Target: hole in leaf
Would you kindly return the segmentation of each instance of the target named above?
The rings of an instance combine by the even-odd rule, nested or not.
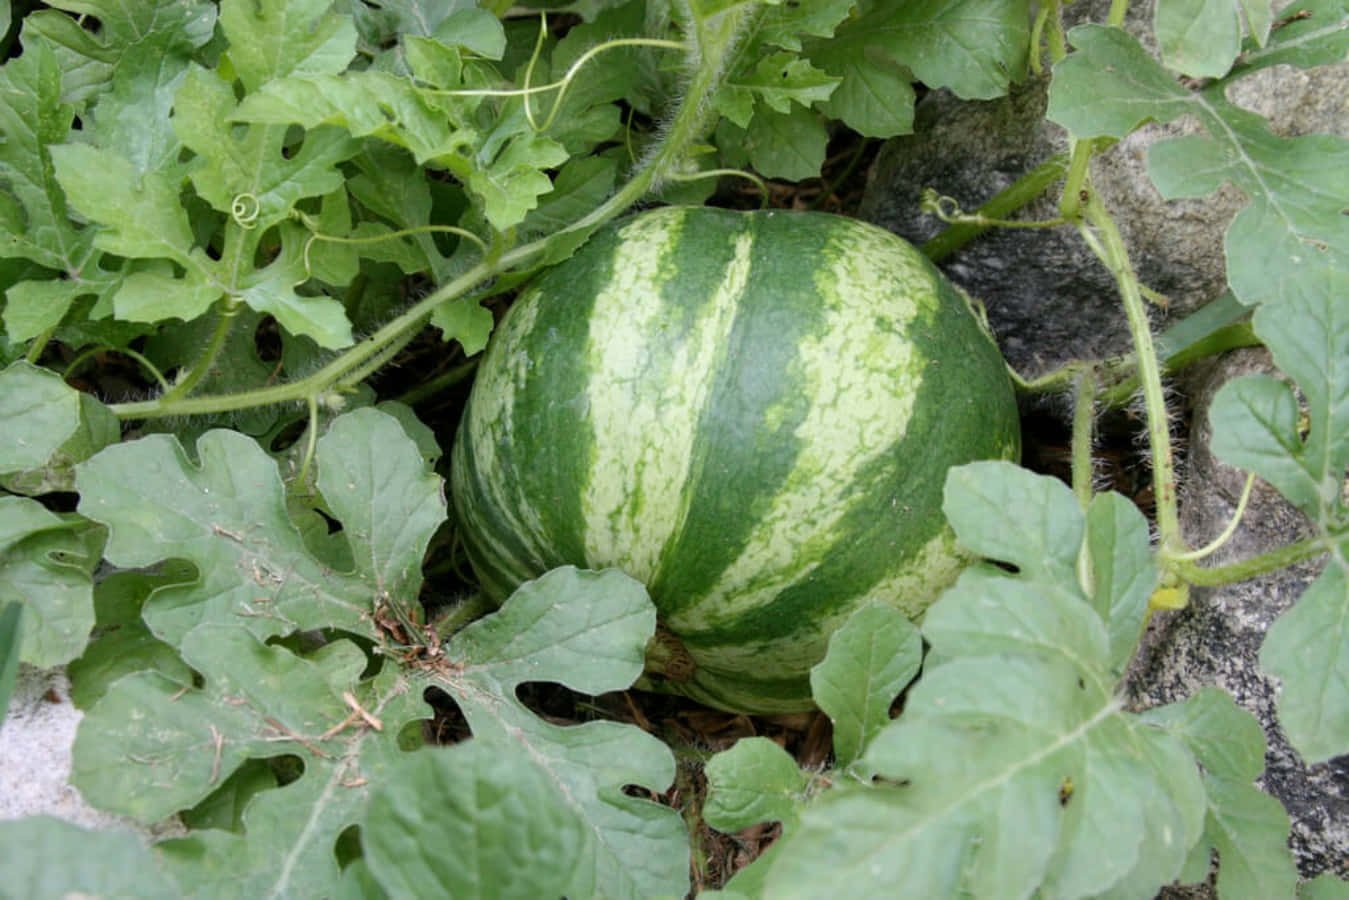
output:
[[[541,718],[553,724],[565,727],[600,718],[607,718],[594,697],[572,691],[564,686],[553,682],[524,682],[516,688],[516,697],[525,706]]]
[[[184,824],[194,829],[215,829],[237,833],[244,832],[242,814],[247,805],[258,793],[278,787],[278,780],[271,766],[271,759],[247,759],[237,768],[210,794],[194,807],[180,814]]]
[[[272,316],[267,315],[260,320],[254,332],[254,345],[259,358],[265,362],[273,363],[281,360],[283,347],[279,324]]]
[[[460,706],[447,691],[431,685],[423,693],[423,699],[432,707],[434,714],[432,718],[424,722],[424,739],[429,743],[439,745],[448,745],[462,741],[472,736],[471,730]]]
[[[300,756],[293,754],[280,755],[282,756],[271,757],[266,760],[272,772],[276,776],[277,787],[283,787],[295,781],[303,775],[305,768],[304,760]]]
[[[991,564],[1000,569],[1011,574],[1020,574],[1020,568],[1014,564],[1008,562],[997,560],[990,560]]]
[[[334,853],[340,869],[344,869],[352,862],[363,856],[360,837],[361,833],[360,826],[353,824],[344,829],[338,836],[334,845]]]
[[[279,430],[270,443],[268,448],[274,453],[280,453],[291,447],[304,433],[308,424],[308,419],[300,419],[290,423]]]
[[[650,790],[640,785],[630,784],[625,784],[621,789],[623,794],[630,797],[656,802],[660,802],[661,797]]]

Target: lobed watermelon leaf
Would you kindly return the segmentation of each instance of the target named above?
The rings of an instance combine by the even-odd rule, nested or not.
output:
[[[93,571],[98,562],[103,536],[101,530],[74,516],[55,514],[33,499],[5,495],[0,497],[0,596],[25,608],[19,659],[43,668],[64,664],[83,652],[94,624],[93,592]]]
[[[844,769],[853,764],[876,735],[890,720],[890,708],[899,694],[917,675],[922,662],[922,640],[918,628],[893,608],[870,604],[859,609],[831,636],[825,658],[810,671],[811,695],[833,723],[833,746],[836,766]]]
[[[554,782],[524,749],[512,744],[472,740],[451,747],[410,754],[372,796],[364,819],[363,847],[372,878],[391,896],[428,896],[432,885],[441,897],[541,898],[566,896],[574,865],[585,848],[588,835],[585,821],[561,801]]]
[[[1342,487],[1349,462],[1349,279],[1349,222],[1342,213],[1349,182],[1349,141],[1329,134],[1284,138],[1271,135],[1260,117],[1234,106],[1223,93],[1235,79],[1276,63],[1310,66],[1343,59],[1349,44],[1349,9],[1339,0],[1308,3],[1271,34],[1267,43],[1246,53],[1231,74],[1197,93],[1186,89],[1122,30],[1084,25],[1070,35],[1078,50],[1056,67],[1048,114],[1078,136],[1122,135],[1147,118],[1169,121],[1187,113],[1195,117],[1208,133],[1159,142],[1149,151],[1149,174],[1165,197],[1202,196],[1229,181],[1251,198],[1225,235],[1229,278],[1236,298],[1257,308],[1252,324],[1282,370],[1296,381],[1302,401],[1282,381],[1263,375],[1235,379],[1220,391],[1210,411],[1215,455],[1263,477],[1308,516],[1329,553],[1328,566],[1297,604],[1271,627],[1261,654],[1262,665],[1281,680],[1279,716],[1294,745],[1311,763],[1327,759],[1349,748],[1349,615],[1349,564],[1345,564],[1344,539],[1349,520]]]
[[[779,822],[783,836],[793,833],[811,798],[834,779],[852,779],[847,770],[854,766],[863,749],[890,719],[889,711],[899,693],[916,676],[921,660],[921,639],[917,628],[899,611],[879,604],[859,608],[830,637],[825,658],[810,671],[813,696],[834,724],[833,750],[837,771],[828,775],[801,772],[794,760],[778,745],[765,738],[747,738],[709,759],[705,770],[710,792],[703,810],[704,820],[713,827],[730,833],[762,822]],[[736,874],[727,886],[728,895],[761,896],[783,841],[779,840],[747,867]]]
[[[1310,762],[1323,761],[1349,750],[1349,537],[1349,509],[1343,487],[1349,463],[1349,292],[1321,283],[1277,306],[1270,304],[1257,309],[1252,323],[1281,369],[1296,381],[1300,399],[1288,384],[1271,376],[1246,376],[1227,383],[1216,396],[1209,414],[1214,429],[1213,450],[1224,462],[1250,470],[1267,481],[1306,514],[1328,553],[1326,567],[1292,607],[1271,626],[1261,650],[1261,665],[1280,679],[1279,719],[1295,747]],[[1349,287],[1349,268],[1335,273],[1337,282]]]
[[[552,680],[589,693],[628,687],[640,672],[656,616],[642,586],[619,574],[560,570],[521,588],[499,612],[462,630],[443,648],[369,674],[370,661],[353,640],[337,637],[310,651],[297,637],[312,628],[336,629],[382,646],[389,639],[375,623],[385,609],[410,608],[419,591],[421,559],[430,536],[445,516],[439,481],[427,472],[424,454],[393,417],[369,407],[337,418],[317,444],[318,490],[350,547],[350,570],[335,571],[314,554],[289,516],[276,466],[255,443],[232,432],[211,431],[198,442],[199,468],[165,435],[111,447],[81,466],[78,481],[86,511],[107,521],[110,559],[135,567],[179,559],[161,575],[126,573],[102,587],[105,632],[79,674],[81,693],[90,704],[74,752],[74,781],[91,803],[149,822],[195,807],[194,820],[225,823],[156,846],[166,869],[205,895],[325,894],[342,878],[334,848],[345,830],[360,824],[369,841],[368,874],[395,896],[407,875],[379,854],[399,845],[407,825],[381,800],[368,807],[375,787],[437,796],[427,784],[471,785],[479,800],[501,793],[507,773],[531,799],[463,820],[439,802],[421,809],[434,828],[473,834],[482,848],[508,833],[554,848],[556,864],[530,870],[528,884],[560,885],[571,895],[648,896],[686,891],[686,835],[678,812],[622,792],[631,783],[659,792],[673,779],[673,757],[655,737],[611,721],[564,728],[545,722],[518,701],[515,690],[525,681]],[[449,774],[435,751],[405,756],[414,723],[430,714],[420,692],[435,683],[462,707],[474,735]],[[280,787],[264,781],[239,793],[234,774],[254,771],[256,760],[292,756],[302,771]],[[466,872],[493,861],[465,850],[448,855]],[[139,604],[149,590],[143,614],[162,644],[134,626]],[[116,647],[128,648],[128,660],[106,657]],[[234,808],[222,819],[207,809]]]
[[[82,465],[77,476],[81,512],[111,529],[106,558],[125,568],[147,566],[169,558],[187,559],[199,569],[196,581],[166,586],[148,600],[145,619],[157,636],[174,644],[203,622],[240,622],[260,640],[312,627],[332,627],[374,639],[374,599],[384,594],[402,597],[419,586],[421,557],[432,533],[445,516],[438,479],[426,472],[420,455],[393,418],[370,408],[337,419],[319,442],[319,490],[346,527],[344,533],[357,565],[353,572],[336,572],[311,554],[287,513],[284,489],[275,463],[248,437],[220,429],[204,435],[195,447],[202,464],[195,467],[173,437],[159,434],[110,447]]]
[[[1288,844],[1289,816],[1278,801],[1252,784],[1264,768],[1264,735],[1255,717],[1237,705],[1226,691],[1208,686],[1182,702],[1146,711],[1143,720],[1159,725],[1185,742],[1204,767],[1204,781],[1208,804],[1203,835],[1192,851],[1195,869],[1185,881],[1202,881],[1208,877],[1211,850],[1217,852],[1219,860],[1217,887],[1222,897],[1256,898],[1293,895],[1299,876]]]
[[[674,780],[674,755],[660,740],[634,727],[601,720],[563,728],[539,718],[516,699],[519,685],[533,681],[555,682],[588,694],[630,687],[643,670],[645,644],[655,632],[655,610],[641,585],[615,570],[588,572],[564,566],[520,587],[496,615],[479,620],[456,635],[445,652],[450,665],[435,668],[434,679],[461,708],[478,742],[521,748],[556,791],[571,815],[585,822],[585,840],[574,861],[568,896],[591,896],[601,893],[617,897],[679,896],[687,891],[687,835],[678,811],[623,793],[624,785],[640,785],[658,794]]]
[[[1125,713],[1115,693],[1124,634],[1137,641],[1141,610],[1154,581],[1146,531],[1109,495],[1100,496],[1084,516],[1066,485],[1002,462],[958,466],[948,474],[945,509],[963,544],[1002,565],[976,564],[927,612],[922,631],[931,648],[923,678],[910,689],[900,718],[885,722],[873,713],[857,763],[822,780],[829,786],[807,801],[805,776],[777,748],[746,741],[709,762],[708,823],[729,829],[764,820],[783,821],[785,836],[727,887],[750,896],[819,896],[845,879],[859,896],[889,896],[896,887],[918,896],[1048,894],[1075,897],[1108,893],[1145,895],[1182,875],[1196,845],[1215,846],[1233,860],[1233,878],[1248,864],[1276,887],[1291,857],[1270,843],[1281,822],[1249,796],[1263,757],[1249,730],[1255,722],[1225,695],[1201,694],[1194,702],[1141,717]],[[835,737],[839,761],[845,763],[861,723],[839,718],[835,695],[855,643],[886,632],[882,609],[860,611],[836,634],[816,680],[817,699],[844,728]],[[870,666],[853,665],[852,690],[869,675],[887,687],[872,698],[892,697],[908,678],[886,678],[887,654],[874,654]],[[1237,844],[1226,827],[1243,814],[1259,824]],[[1195,756],[1203,761],[1212,781],[1202,780]]]

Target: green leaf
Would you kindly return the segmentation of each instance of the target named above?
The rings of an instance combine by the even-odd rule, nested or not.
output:
[[[141,608],[152,591],[168,585],[191,581],[196,575],[189,565],[163,566],[161,572],[114,572],[100,579],[94,587],[95,635],[79,657],[69,662],[68,673],[71,682],[70,699],[78,708],[89,709],[119,677],[135,672],[154,670],[184,686],[192,685],[194,675],[172,647],[154,637],[141,619]]]
[[[1092,575],[1091,603],[1098,615],[1108,624],[1110,672],[1118,680],[1122,677],[1136,649],[1147,618],[1150,599],[1157,580],[1156,568],[1152,560],[1149,524],[1137,507],[1122,495],[1113,492],[1093,496],[1087,515],[1087,543]]]
[[[161,588],[147,603],[146,620],[156,635],[174,644],[202,621],[241,622],[260,639],[305,628],[332,627],[374,638],[372,619],[376,598],[395,591],[416,591],[424,548],[445,514],[438,479],[425,472],[419,452],[394,419],[373,409],[361,409],[337,419],[318,443],[319,487],[341,519],[353,519],[344,532],[358,562],[355,572],[334,572],[310,554],[285,509],[285,494],[275,463],[250,438],[223,429],[206,433],[196,447],[202,465],[192,465],[175,439],[159,434],[108,448],[81,466],[77,478],[84,514],[109,525],[108,560],[131,569],[171,558],[187,559],[200,570],[197,582]]]
[[[817,704],[831,718],[836,764],[841,768],[851,765],[880,730],[890,722],[890,707],[899,694],[917,674],[922,662],[922,641],[918,629],[899,611],[889,606],[870,605],[859,608],[830,638],[825,658],[809,672],[812,694]]]
[[[73,490],[73,466],[120,438],[120,426],[110,410],[91,396],[77,391],[65,384],[58,375],[20,360],[0,371],[0,424],[8,439],[0,452],[0,482],[11,492],[37,495],[53,491]]]
[[[766,737],[741,738],[733,747],[712,757],[704,768],[710,791],[702,810],[703,819],[709,826],[727,832],[734,832],[763,822],[779,822],[784,836],[794,830],[811,786],[811,780],[784,749]],[[776,857],[781,840],[772,845],[749,866],[738,871],[727,886],[728,893],[742,892],[746,896],[763,896],[765,878]]]
[[[193,57],[213,36],[217,7],[209,2],[160,0],[128,5],[107,0],[74,0],[56,4],[80,15],[95,15],[99,21],[97,58],[112,65],[110,76],[84,125],[86,140],[117,153],[141,173],[176,168],[181,145],[169,121],[175,93]]]
[[[781,822],[786,833],[797,820],[810,780],[794,760],[781,746],[764,737],[741,738],[732,747],[713,756],[706,765],[705,773],[709,783],[709,794],[703,809],[704,819],[710,826],[730,833],[764,822]]]
[[[1259,776],[1265,765],[1265,738],[1259,723],[1252,714],[1239,706],[1225,690],[1211,686],[1202,688],[1184,701],[1148,710],[1141,714],[1142,720],[1160,727],[1184,741],[1209,773],[1225,778],[1250,782]]]
[[[471,299],[460,299],[442,305],[433,310],[430,322],[441,330],[443,339],[447,341],[458,340],[466,356],[472,356],[484,350],[495,323],[492,312]]]
[[[139,838],[124,831],[92,831],[48,816],[0,822],[0,844],[7,850],[0,858],[0,883],[5,896],[33,900],[64,900],[75,897],[130,897],[171,900],[183,894],[167,877]]]
[[[1229,226],[1225,239],[1229,277],[1233,291],[1245,304],[1270,303],[1285,305],[1329,290],[1342,291],[1349,278],[1349,223],[1341,213],[1342,200],[1349,188],[1349,140],[1325,134],[1282,139],[1269,133],[1260,117],[1229,104],[1219,94],[1203,93],[1203,104],[1195,110],[1214,136],[1181,138],[1154,145],[1149,152],[1149,173],[1165,198],[1197,196],[1229,180],[1251,198]]]
[[[368,659],[351,641],[336,641],[306,659],[281,646],[265,645],[238,625],[210,623],[196,628],[181,641],[182,658],[203,677],[202,687],[190,690],[158,673],[141,672],[119,679],[83,718],[74,745],[72,780],[91,803],[150,823],[205,799],[247,760],[288,754],[299,758],[303,772],[284,787],[255,794],[242,813],[243,833],[204,830],[156,846],[165,867],[204,896],[323,896],[340,876],[334,845],[342,831],[359,822],[373,785],[385,780],[401,754],[398,737],[404,725],[426,714],[423,702],[391,665],[372,679],[360,680]]]
[[[549,773],[540,767],[523,748],[472,740],[445,749],[423,750],[405,757],[372,796],[363,825],[361,849],[374,877],[392,897],[519,898],[523,900],[565,896],[579,855],[587,840],[586,824],[566,802]]]
[[[1224,93],[1230,83],[1227,78],[1198,93],[1186,90],[1129,35],[1120,29],[1085,25],[1069,33],[1077,51],[1056,65],[1047,115],[1080,139],[1104,135],[1121,137],[1148,119],[1167,122],[1187,113],[1193,115],[1208,133],[1159,142],[1149,149],[1149,174],[1165,198],[1202,196],[1230,181],[1251,199],[1232,221],[1224,241],[1232,291],[1246,304],[1272,303],[1281,305],[1331,292],[1342,296],[1349,281],[1349,219],[1342,215],[1343,199],[1349,191],[1349,140],[1327,134],[1282,138],[1269,133],[1263,119],[1230,103]]]
[[[7,601],[0,608],[0,722],[4,721],[10,697],[17,677],[23,634],[22,628],[24,605],[14,601]]]
[[[1332,532],[1344,524],[1345,501],[1341,489],[1344,472],[1349,463],[1349,306],[1343,293],[1328,290],[1317,295],[1298,297],[1282,308],[1261,308],[1252,319],[1255,330],[1270,350],[1278,367],[1296,381],[1306,407],[1307,432],[1304,440],[1299,429],[1280,433],[1279,440],[1293,451],[1277,465],[1291,463],[1301,470],[1310,488],[1305,501],[1299,502],[1300,492],[1286,493],[1323,531]],[[1283,483],[1267,476],[1264,467],[1241,451],[1242,431],[1216,436],[1214,452],[1230,463],[1253,469],[1283,491]],[[1226,414],[1227,406],[1215,399],[1220,412]]]
[[[506,49],[506,36],[500,20],[487,9],[466,8],[454,11],[435,29],[434,34],[437,40],[445,44],[462,48],[482,57],[500,61]]]
[[[553,190],[539,199],[539,204],[527,216],[522,227],[526,231],[550,234],[577,222],[609,196],[617,182],[619,166],[618,161],[611,157],[574,157],[559,170],[554,180]]]
[[[933,88],[946,87],[963,99],[992,99],[1006,94],[1010,81],[1022,78],[1026,68],[1030,26],[1027,4],[1021,0],[919,0],[902,4],[875,3],[871,11],[848,26],[848,31],[871,34],[871,43],[890,60],[909,69],[918,80]]]
[[[777,52],[760,59],[752,69],[730,78],[720,92],[712,98],[712,103],[722,110],[722,95],[730,95],[722,112],[743,128],[750,122],[748,113],[756,97],[769,108],[783,114],[789,113],[793,103],[805,107],[828,99],[841,80],[815,67],[808,61],[786,52]]]
[[[922,631],[932,647],[923,677],[908,693],[902,717],[885,726],[867,748],[861,761],[876,783],[837,785],[804,811],[797,830],[786,838],[765,883],[768,896],[824,896],[840,883],[873,885],[915,896],[1026,896],[1038,889],[1046,895],[1082,896],[1109,892],[1147,897],[1178,875],[1202,829],[1205,796],[1195,761],[1182,742],[1122,712],[1111,672],[1108,633],[1080,586],[1074,564],[1084,540],[1082,516],[1065,484],[1003,463],[975,463],[948,472],[944,508],[962,543],[1018,568],[1014,574],[989,565],[971,566],[926,615]]]
[[[794,51],[802,50],[801,36],[824,38],[833,34],[837,26],[849,16],[855,0],[806,0],[802,2],[774,2],[770,0],[759,24],[755,39],[765,45],[775,46]]]
[[[1083,25],[1071,30],[1069,37],[1076,51],[1054,66],[1046,117],[1069,130],[1076,139],[1106,135],[1121,138],[1148,120],[1169,121],[1189,111],[1196,105],[1195,96],[1176,81],[1175,77],[1152,59],[1136,39],[1120,28],[1097,25]]]
[[[1209,850],[1215,849],[1219,855],[1218,889],[1221,896],[1258,898],[1292,896],[1298,875],[1288,843],[1289,818],[1279,801],[1256,788],[1252,782],[1264,770],[1265,740],[1261,726],[1252,714],[1238,706],[1225,690],[1207,686],[1183,701],[1143,712],[1143,720],[1159,726],[1185,742],[1205,768],[1204,779],[1208,805],[1204,834],[1195,851],[1202,864],[1199,879],[1207,878]]]
[[[486,168],[471,171],[464,185],[482,201],[484,214],[493,227],[501,231],[518,224],[538,205],[539,197],[554,190],[552,181],[543,170],[560,166],[570,158],[563,146],[545,135],[529,132],[512,138]]]
[[[218,210],[231,216],[247,216],[250,230],[263,231],[288,217],[295,204],[303,198],[322,196],[342,187],[345,179],[337,164],[355,154],[359,145],[337,129],[310,128],[298,150],[285,151],[285,128],[260,126],[239,129],[233,121],[237,108],[230,85],[204,69],[192,68],[178,92],[173,123],[184,143],[201,157],[190,176],[199,194]]]
[[[1272,897],[1292,897],[1300,877],[1288,844],[1290,823],[1288,814],[1278,800],[1244,780],[1205,775],[1205,784],[1209,805],[1204,838],[1218,853],[1217,889],[1220,897],[1238,900],[1261,900]]]
[[[50,270],[79,273],[95,256],[92,230],[75,228],[67,213],[65,195],[53,174],[49,147],[67,139],[74,117],[74,109],[62,97],[62,72],[56,55],[47,41],[39,39],[26,43],[23,54],[0,67],[0,131],[6,138],[0,145],[0,180],[3,184],[0,207],[0,256],[26,258]],[[7,328],[11,312],[6,311]]]
[[[220,25],[229,43],[229,59],[246,89],[252,91],[267,81],[293,74],[333,74],[344,70],[355,54],[356,30],[350,17],[332,13],[330,0],[226,0],[221,6]]]
[[[1242,28],[1240,8],[1234,0],[1159,0],[1154,11],[1154,29],[1164,63],[1170,68],[1194,77],[1218,77],[1228,73],[1240,49]],[[1263,2],[1266,30],[1269,22],[1269,5],[1267,0],[1256,0],[1255,8]]]
[[[890,55],[860,20],[843,25],[833,39],[807,43],[808,57],[827,73],[842,79],[840,84],[818,108],[831,117],[839,119],[855,131],[869,137],[889,137],[912,132],[915,96],[910,72]]]
[[[6,289],[4,293],[5,305],[3,312],[4,329],[9,339],[16,342],[25,342],[58,327],[79,297],[98,290],[98,286],[88,281],[63,279],[50,281],[32,280],[22,281]]]
[[[1311,765],[1344,754],[1349,744],[1349,623],[1349,563],[1345,562],[1349,542],[1341,541],[1321,575],[1308,587],[1294,605],[1271,626],[1260,651],[1260,666],[1282,682],[1277,704],[1279,722],[1302,757]]]
[[[787,115],[761,109],[754,116],[742,140],[750,161],[756,170],[767,177],[794,180],[817,177],[823,164],[828,140],[828,133],[819,114],[794,105]]]
[[[1337,878],[1332,874],[1328,872],[1320,875],[1313,879],[1302,884],[1298,896],[1304,900],[1344,900],[1349,897],[1349,882]]]
[[[179,186],[160,173],[141,173],[128,161],[115,152],[85,144],[65,144],[50,148],[57,177],[73,205],[88,218],[103,225],[94,242],[102,249],[124,256],[170,259],[202,277],[209,271],[209,261],[202,250],[194,248],[195,239],[186,211],[179,202]]]
[[[353,341],[352,326],[342,303],[336,298],[320,294],[304,295],[297,293],[296,288],[308,280],[311,275],[304,261],[304,247],[308,234],[295,224],[281,227],[282,247],[276,258],[264,268],[256,269],[239,279],[237,297],[253,309],[271,315],[291,334],[308,336],[321,347],[333,349],[349,346]]]
[[[943,510],[965,546],[986,558],[1015,565],[1024,578],[1051,585],[1075,585],[1077,560],[1083,536],[1082,517],[1075,500],[1052,480],[1032,478],[1012,463],[988,462],[953,468],[948,475]]]
[[[641,785],[660,793],[674,780],[674,762],[669,748],[638,728],[601,720],[563,728],[538,718],[515,699],[517,686],[527,681],[553,681],[587,694],[629,687],[642,671],[645,645],[655,630],[655,610],[641,585],[616,571],[585,572],[564,566],[520,587],[497,613],[475,622],[456,635],[445,652],[450,665],[439,672],[437,679],[462,710],[477,741],[492,745],[524,746],[577,815],[588,823],[587,839],[575,865],[568,896],[594,896],[601,893],[617,897],[682,896],[687,890],[687,835],[677,810],[624,794],[623,785]]]
[[[334,5],[339,9],[350,10],[363,37],[374,45],[380,45],[399,35],[430,35],[450,15],[457,10],[476,5],[474,0],[385,0],[375,9],[358,0],[345,0]]]
[[[375,137],[408,149],[419,164],[460,153],[468,146],[474,136],[458,127],[471,107],[463,103],[433,103],[408,80],[378,70],[366,70],[338,76],[297,76],[270,83],[244,99],[233,116],[238,120],[268,124],[298,124],[310,130],[324,124],[342,127],[355,137]]]
[[[1282,369],[1296,381],[1302,404],[1289,385],[1270,376],[1248,376],[1232,380],[1219,391],[1208,413],[1214,430],[1212,449],[1224,462],[1251,470],[1272,485],[1306,514],[1322,538],[1339,545],[1349,519],[1341,486],[1349,458],[1349,308],[1342,292],[1326,291],[1317,295],[1299,295],[1276,307],[1259,308],[1252,323]],[[1349,743],[1349,631],[1344,623],[1349,612],[1349,570],[1342,551],[1332,553],[1325,569],[1294,606],[1271,626],[1261,651],[1261,665],[1282,680],[1278,718],[1294,745],[1312,763],[1342,754]]]
[[[113,298],[113,312],[121,320],[155,323],[171,319],[192,320],[202,316],[223,293],[221,287],[208,279],[203,272],[189,270],[185,277],[175,276],[172,265],[156,260],[134,268],[125,278]]]
[[[0,496],[0,597],[19,602],[27,608],[20,659],[43,669],[63,664],[78,656],[84,649],[94,622],[92,573],[100,555],[85,532],[89,523],[52,513],[36,501],[24,497]]]
[[[1257,41],[1257,47],[1247,49],[1240,57],[1233,75],[1240,76],[1269,66],[1283,64],[1305,68],[1341,63],[1349,53],[1349,5],[1343,0],[1309,0],[1281,8],[1281,25],[1270,32],[1267,42]],[[1254,0],[1260,11],[1253,17],[1249,7],[1243,3],[1249,21],[1255,22],[1265,11],[1263,0]],[[1261,23],[1266,30],[1269,23]]]
[[[1298,431],[1299,411],[1297,400],[1290,386],[1272,377],[1253,375],[1233,379],[1222,387],[1210,411],[1210,420],[1214,428],[1215,453],[1227,463],[1249,469],[1258,474],[1298,507],[1318,514],[1323,502],[1321,481],[1303,460],[1304,450]]]

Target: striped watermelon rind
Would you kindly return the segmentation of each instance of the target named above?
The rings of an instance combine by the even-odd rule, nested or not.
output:
[[[664,630],[677,637],[695,664],[680,680],[649,672],[646,685],[681,693],[717,707],[746,712],[783,712],[810,708],[808,669],[822,658],[829,634],[862,604],[879,598],[916,618],[968,561],[940,512],[946,468],[974,460],[1019,455],[1018,414],[1008,374],[995,345],[958,291],[916,250],[893,234],[858,221],[820,213],[738,212],[701,207],[669,207],[642,213],[596,235],[571,258],[541,275],[512,306],[482,360],[453,452],[451,487],[467,553],[486,593],[499,602],[520,584],[560,565],[619,568],[647,584]]]

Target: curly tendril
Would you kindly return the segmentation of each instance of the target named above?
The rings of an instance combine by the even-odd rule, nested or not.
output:
[[[235,196],[231,204],[231,215],[237,225],[247,230],[255,229],[261,210],[260,199],[254,194],[246,192]]]

